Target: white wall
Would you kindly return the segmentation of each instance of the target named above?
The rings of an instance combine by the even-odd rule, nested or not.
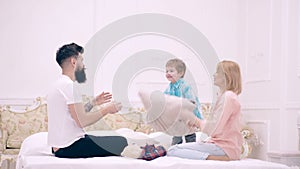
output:
[[[56,79],[60,71],[59,67],[55,64],[55,53],[58,48],[65,43],[75,42],[84,46],[95,33],[105,26],[117,20],[134,14],[145,13],[157,13],[170,15],[183,20],[191,24],[197,28],[207,37],[220,57],[237,57],[237,24],[236,19],[237,13],[237,4],[235,0],[230,3],[224,2],[211,2],[191,0],[187,2],[166,0],[168,1],[143,1],[133,0],[119,1],[115,0],[105,1],[71,1],[53,1],[45,3],[33,0],[25,2],[1,0],[1,39],[2,57],[6,60],[1,65],[0,69],[2,79],[5,83],[1,86],[0,93],[0,98],[31,98],[46,94],[47,89],[51,82]],[[205,96],[201,96],[206,101],[210,100]],[[146,45],[152,45],[148,41]]]
[[[1,81],[0,98],[30,98],[40,96],[45,94],[47,86],[57,77],[60,71],[55,62],[55,53],[59,46],[65,43],[75,41],[82,44],[86,43],[90,37],[94,34],[93,19],[93,7],[94,1],[68,1],[48,1],[47,3],[35,0],[31,0],[24,2],[16,0],[1,0],[1,13],[0,17],[1,23],[0,33],[1,41],[0,39],[1,54]]]
[[[258,125],[264,126],[270,131],[269,136],[265,136],[264,142],[267,146],[266,151],[274,150],[287,151],[294,151],[298,149],[298,137],[296,124],[297,116],[300,106],[300,92],[298,92],[298,87],[300,82],[299,75],[299,30],[300,2],[296,0],[281,1],[279,0],[255,0],[253,1],[244,1],[240,3],[242,8],[241,17],[241,45],[240,55],[242,55],[244,75],[244,91],[241,98],[244,105],[244,112],[245,118]],[[264,154],[261,158],[267,158]]]
[[[243,92],[241,96],[244,117],[255,124],[266,125],[271,134],[263,139],[268,148],[264,151],[275,150],[297,150],[296,116],[300,103],[300,93],[297,88],[300,84],[300,51],[299,47],[300,9],[299,0],[234,0],[226,1],[214,0],[210,1],[200,0],[190,0],[186,1],[178,0],[118,0],[90,0],[82,1],[78,0],[66,1],[56,0],[44,2],[36,0],[19,1],[15,0],[0,0],[0,46],[1,50],[0,75],[2,84],[0,88],[0,104],[25,99],[29,99],[46,95],[47,89],[50,85],[60,74],[60,70],[55,61],[55,52],[62,44],[74,42],[85,46],[96,33],[106,26],[128,16],[144,13],[157,13],[173,16],[191,24],[207,37],[220,59],[229,59],[237,61],[240,65],[243,73]],[[196,82],[198,89],[200,100],[204,102],[211,102],[212,94],[211,84],[209,74],[200,74],[203,65],[198,66],[196,57],[190,51],[175,40],[161,36],[143,36],[128,39],[119,43],[106,53],[106,58],[99,63],[95,78],[90,80],[96,84],[93,89],[96,94],[103,90],[111,90],[113,75],[122,61],[137,52],[149,49],[158,49],[166,51],[185,59],[194,76],[202,76]],[[128,86],[128,96],[130,100],[136,101],[136,90],[150,81],[153,88],[163,89],[167,83],[161,70],[156,70],[134,76]],[[264,154],[261,158],[266,158]]]

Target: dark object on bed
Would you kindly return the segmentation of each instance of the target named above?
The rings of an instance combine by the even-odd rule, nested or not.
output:
[[[146,144],[144,147],[140,147],[143,149],[141,155],[140,159],[143,159],[149,161],[159,157],[165,156],[166,154],[166,150],[163,146],[159,146],[155,147],[153,144],[151,145]]]

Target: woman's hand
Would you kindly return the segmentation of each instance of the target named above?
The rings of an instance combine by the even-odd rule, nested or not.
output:
[[[201,131],[202,126],[201,123],[202,123],[201,120],[196,117],[195,118],[193,121],[188,121],[187,125],[192,129],[198,129],[196,130]]]

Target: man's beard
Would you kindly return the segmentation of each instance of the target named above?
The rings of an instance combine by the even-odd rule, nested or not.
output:
[[[80,70],[79,68],[75,70],[75,77],[77,82],[80,83],[84,83],[86,81],[86,77],[85,68],[83,68]]]

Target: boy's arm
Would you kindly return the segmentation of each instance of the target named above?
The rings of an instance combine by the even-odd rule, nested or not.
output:
[[[165,89],[164,94],[166,94],[170,95],[170,86],[169,86]]]
[[[197,109],[200,104],[197,98],[194,94],[191,87],[190,86],[186,86],[183,91],[183,98],[185,98],[189,100],[194,104],[197,105]]]
[[[196,101],[196,98],[192,89],[191,86],[186,86],[184,89],[183,94],[184,98],[186,98],[190,100]]]
[[[203,119],[203,118],[200,111],[199,106],[200,108],[200,103],[198,99],[194,94],[191,87],[190,86],[186,86],[184,89],[183,93],[183,97],[189,100],[194,104],[196,105],[196,107],[194,111],[194,113],[199,119]]]

